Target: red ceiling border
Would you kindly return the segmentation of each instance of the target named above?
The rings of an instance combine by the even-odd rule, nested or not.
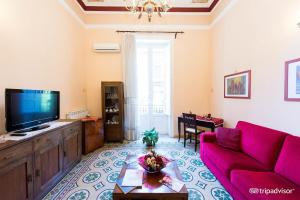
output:
[[[88,11],[129,11],[124,7],[104,6],[86,6],[84,2],[81,0],[77,0],[77,1],[82,8],[83,10]],[[214,0],[210,6],[210,7],[197,8],[187,7],[180,7],[172,8],[167,12],[211,12],[215,7],[220,0]]]

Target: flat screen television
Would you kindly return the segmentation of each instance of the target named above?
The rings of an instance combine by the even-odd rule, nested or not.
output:
[[[44,128],[49,127],[41,124],[59,119],[60,115],[60,91],[36,90],[12,89],[5,89],[5,107],[6,127],[6,131],[10,132],[18,130],[27,129],[26,132],[40,129]]]

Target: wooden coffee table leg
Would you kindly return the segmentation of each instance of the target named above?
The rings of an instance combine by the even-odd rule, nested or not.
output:
[[[117,195],[113,193],[113,200],[121,200],[118,195]]]

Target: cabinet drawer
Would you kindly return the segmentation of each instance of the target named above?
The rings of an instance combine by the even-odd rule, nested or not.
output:
[[[63,134],[64,138],[69,137],[73,135],[75,135],[79,134],[80,130],[81,132],[81,126],[79,125],[75,125],[77,126],[72,126],[68,128],[64,129],[64,133]]]
[[[9,163],[13,162],[26,156],[27,156],[32,153],[32,142],[27,142],[19,144],[17,146],[11,147],[7,149],[0,151],[0,167],[7,165]]]
[[[57,130],[59,131],[54,131],[41,136],[36,138],[34,141],[34,149],[35,151],[40,149],[43,148],[48,147],[55,146],[59,143],[60,143],[62,135],[62,130]]]

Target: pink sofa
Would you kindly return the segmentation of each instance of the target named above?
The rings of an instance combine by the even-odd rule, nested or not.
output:
[[[216,143],[216,137],[215,133],[205,133],[201,135],[200,151],[201,159],[217,178],[235,200],[253,200],[257,199],[264,200],[300,200],[300,138],[290,135],[286,133],[245,122],[239,121],[236,127],[241,130],[241,151],[239,152],[223,148]]]

